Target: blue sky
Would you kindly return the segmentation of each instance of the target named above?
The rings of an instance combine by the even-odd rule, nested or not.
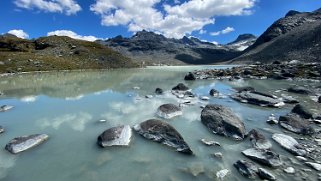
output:
[[[11,0],[13,1],[1,0],[0,5],[1,9],[0,14],[0,34],[5,33],[11,30],[23,30],[28,36],[28,38],[36,38],[42,36],[47,36],[48,32],[55,34],[70,35],[79,38],[93,40],[96,38],[108,38],[118,36],[116,35],[131,36],[136,31],[144,29],[163,34],[168,37],[180,38],[182,35],[193,36],[212,42],[226,43],[232,41],[240,34],[247,33],[251,33],[258,36],[266,30],[273,22],[282,17],[290,10],[307,11],[312,11],[321,7],[321,0],[225,0],[224,2],[220,0],[191,0],[187,1],[171,0],[79,0]],[[69,30],[67,31],[56,31],[58,30]]]

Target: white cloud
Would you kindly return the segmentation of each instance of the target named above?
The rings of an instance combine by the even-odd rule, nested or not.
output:
[[[83,40],[90,41],[94,41],[98,39],[97,37],[93,36],[85,36],[79,35],[76,33],[72,31],[68,30],[58,30],[50,32],[49,33],[48,31],[47,36],[51,36],[55,35],[60,36],[67,36],[71,38]]]
[[[19,30],[13,29],[15,30],[11,30],[6,33],[8,33],[16,36],[20,38],[25,39],[29,38],[29,35],[25,32],[23,30]]]
[[[206,34],[208,32],[205,30],[201,29],[200,31],[199,29],[199,34]]]
[[[228,27],[220,31],[215,32],[211,32],[210,35],[215,36],[217,36],[223,34],[227,34],[236,30],[232,27]]]
[[[56,12],[63,13],[67,15],[70,15],[75,14],[81,10],[81,8],[79,4],[73,0],[15,0],[14,2],[17,7],[25,9],[37,9],[41,11],[48,12]]]
[[[192,0],[182,3],[175,1],[179,4],[169,5],[163,0],[134,0],[136,1],[128,0],[96,0],[96,3],[90,6],[90,10],[101,16],[102,20],[101,23],[105,26],[112,26],[123,25],[127,26],[129,31],[134,32],[139,31],[143,29],[151,31],[156,31],[161,33],[168,37],[180,38],[185,35],[190,34],[194,31],[201,31],[205,25],[214,24],[215,20],[214,17],[217,16],[242,15],[246,15],[251,13],[251,9],[254,5],[256,0]],[[160,9],[156,9],[156,7],[163,7]]]

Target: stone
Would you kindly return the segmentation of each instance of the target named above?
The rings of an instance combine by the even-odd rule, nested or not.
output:
[[[15,154],[25,151],[41,144],[47,140],[48,140],[49,136],[45,134],[35,134],[33,135],[24,136],[13,138],[10,142],[6,144],[5,149],[10,152],[10,153]]]
[[[213,104],[209,104],[202,110],[201,115],[201,122],[212,132],[219,135],[236,138],[241,140],[244,139],[245,133],[245,127],[243,122],[235,115],[231,109],[224,107],[220,105]]]
[[[214,157],[222,159],[223,158],[223,154],[220,152],[215,153],[213,155]]]
[[[107,120],[103,119],[99,120],[100,124],[101,123],[107,122]]]
[[[257,130],[253,129],[248,133],[248,134],[251,142],[254,148],[261,149],[265,149],[263,150],[270,149],[272,146],[272,144],[266,139],[264,135],[258,132]]]
[[[215,97],[219,96],[219,92],[215,89],[211,89],[209,93],[210,95]]]
[[[304,156],[308,153],[304,150],[303,146],[298,143],[293,137],[283,134],[273,134],[272,137],[272,139],[278,143],[282,147],[286,150],[297,156]]]
[[[255,91],[255,88],[247,86],[248,87],[241,87],[235,88],[233,89],[237,90],[237,92],[251,91]]]
[[[318,171],[321,171],[321,164],[317,163],[309,162],[305,162],[306,165]]]
[[[183,138],[176,129],[167,123],[159,120],[154,119],[150,119],[134,126],[134,130],[139,134],[145,138],[168,146],[174,148],[176,151],[187,154],[193,154],[193,153],[189,146],[184,140]]]
[[[279,125],[284,128],[292,132],[299,134],[306,135],[310,135],[314,134],[315,131],[314,131],[313,127],[310,126],[310,122],[307,120],[303,119],[296,114],[291,113],[284,116],[280,116],[279,121]]]
[[[172,88],[172,90],[181,91],[186,91],[190,89],[185,85],[186,84],[180,83],[178,84],[178,85]]]
[[[206,96],[201,96],[200,99],[204,101],[208,101],[210,98]]]
[[[298,86],[296,87],[291,87],[287,89],[287,91],[292,93],[303,94],[307,95],[312,93],[312,92],[304,87]]]
[[[129,125],[123,125],[121,126],[113,127],[108,129],[98,136],[97,140],[97,144],[102,147],[121,146],[129,146],[131,140],[132,132],[132,131]]]
[[[163,95],[163,90],[160,88],[156,88],[155,90],[155,94],[161,95],[162,93]]]
[[[267,150],[262,150],[254,148],[252,148],[242,151],[242,154],[249,158],[262,164],[271,167],[278,167],[282,165],[283,164],[278,154],[275,153],[271,151]]]
[[[267,180],[272,181],[276,180],[276,177],[271,173],[263,168],[258,168],[258,173],[257,173],[262,180]]]
[[[239,173],[245,177],[252,179],[254,179],[257,175],[258,169],[254,163],[249,161],[243,160],[238,160],[237,162],[233,164],[235,168],[239,171]]]
[[[147,99],[153,98],[153,95],[146,95],[145,98],[149,98]]]
[[[275,114],[271,114],[268,118],[268,120],[266,122],[269,124],[278,124],[278,121],[274,115]]]
[[[14,108],[14,106],[4,105],[0,107],[0,112],[5,112],[10,110]]]
[[[184,78],[184,80],[196,80],[196,79],[195,75],[191,72],[189,72]]]
[[[135,90],[140,90],[140,87],[136,86],[132,88]]]
[[[209,146],[221,146],[220,143],[212,140],[210,141],[211,140],[201,139],[201,141],[204,145]]]
[[[301,117],[305,119],[312,119],[313,117],[313,115],[307,108],[300,104],[297,104],[292,110],[292,111],[290,112],[295,113]]]
[[[234,100],[244,103],[246,103],[261,106],[266,107],[279,107],[284,106],[284,103],[278,99],[270,97],[263,93],[260,93],[255,91],[251,92],[247,91],[242,91],[244,92],[237,93],[231,96]]]
[[[296,156],[297,159],[301,161],[307,161],[307,158],[306,158],[302,156]]]
[[[165,104],[161,105],[157,110],[157,113],[156,114],[160,117],[166,119],[170,119],[174,117],[182,115],[182,111],[180,107],[173,104]]]
[[[0,127],[0,134],[1,134],[5,131],[3,127],[1,125]]]
[[[321,96],[319,96],[318,99],[318,103],[321,103]]]
[[[288,167],[282,170],[284,171],[284,172],[288,174],[294,174],[295,173],[295,169],[292,167]]]
[[[291,104],[296,104],[300,102],[291,96],[287,96],[289,95],[282,94],[281,96],[283,100],[284,103]]]
[[[216,177],[220,180],[222,180],[231,172],[227,169],[223,169],[219,171],[216,173]]]

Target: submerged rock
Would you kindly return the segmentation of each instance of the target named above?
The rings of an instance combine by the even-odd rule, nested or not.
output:
[[[300,102],[291,96],[286,95],[282,94],[281,96],[284,102],[284,103],[291,104],[296,104]]]
[[[242,154],[251,159],[267,166],[272,167],[277,167],[281,165],[282,165],[282,161],[280,159],[279,155],[271,151],[267,150],[263,150],[252,148],[242,151]]]
[[[235,115],[231,109],[224,107],[220,105],[213,104],[209,104],[211,105],[208,105],[202,110],[201,115],[201,122],[210,130],[215,134],[231,137],[238,139],[244,139],[245,133],[245,127],[243,122]]]
[[[170,119],[177,116],[182,115],[182,111],[180,107],[173,104],[165,104],[161,105],[157,110],[157,113],[156,113],[159,117],[167,119]]]
[[[248,178],[254,179],[257,175],[258,169],[254,163],[249,161],[243,160],[238,160],[237,162],[233,164],[235,168],[239,171],[239,173]]]
[[[237,93],[231,96],[234,100],[244,103],[246,103],[261,106],[275,107],[279,107],[284,106],[284,103],[278,99],[272,97],[267,95],[268,94],[261,93],[254,91],[242,91],[244,92]]]
[[[45,134],[33,134],[35,135],[31,135],[25,136],[17,137],[11,140],[5,147],[6,150],[13,154],[16,154],[34,147],[39,145],[44,142],[49,138],[49,136]]]
[[[201,139],[201,141],[204,145],[209,146],[221,146],[220,143],[212,140]]]
[[[303,94],[307,95],[313,93],[311,91],[304,87],[298,86],[296,87],[291,87],[287,89],[289,93],[290,92],[299,94]]]
[[[201,174],[205,173],[205,169],[203,164],[201,163],[194,163],[189,167],[182,170],[186,172],[187,172],[194,176],[195,177],[196,177]]]
[[[248,136],[249,134],[250,141],[251,141],[254,148],[261,149],[270,149],[272,146],[272,144],[265,138],[266,137],[257,131],[258,130],[253,129],[249,132]]]
[[[297,115],[292,113],[291,113],[284,116],[280,116],[279,121],[279,125],[284,128],[292,132],[299,134],[307,135],[311,135],[314,134],[314,130],[313,127],[310,126],[310,122],[307,120],[303,119]]]
[[[275,176],[273,174],[262,168],[259,168],[258,171],[258,173],[257,173],[261,179],[266,180],[272,181],[276,180]]]
[[[271,114],[266,122],[269,124],[277,124],[278,122],[278,121],[274,115],[275,114]]]
[[[176,129],[167,123],[159,120],[151,119],[134,126],[134,130],[141,135],[147,139],[166,145],[175,149],[177,150],[175,151],[181,152],[187,154],[193,154],[192,150],[190,148],[183,138],[177,131]]]
[[[163,90],[160,88],[156,88],[155,91],[155,93],[159,95],[163,94]]]
[[[14,108],[14,106],[4,105],[0,107],[0,112],[5,112],[10,110]]]
[[[128,146],[131,140],[132,132],[132,131],[129,125],[121,125],[123,126],[113,127],[108,129],[98,136],[97,140],[97,144],[102,147],[119,146]]]
[[[301,117],[305,119],[311,119],[313,118],[313,114],[305,107],[300,104],[297,104],[292,110],[292,111],[290,112],[295,113]]]
[[[247,86],[249,87],[241,87],[233,88],[239,92],[250,91],[255,91],[255,88],[251,87]]]
[[[288,167],[282,170],[285,171],[283,172],[290,174],[294,174],[295,173],[295,169],[292,167]]]
[[[222,180],[231,172],[227,169],[222,169],[224,170],[221,170],[216,173],[216,177],[220,180]]]
[[[191,72],[189,72],[184,78],[184,80],[196,80],[196,79],[195,75]]]
[[[5,131],[3,127],[1,125],[0,127],[0,134],[4,132]]]
[[[272,139],[276,141],[282,147],[288,151],[292,153],[297,156],[304,156],[308,153],[304,150],[303,146],[298,143],[293,137],[283,134],[273,134]]]
[[[182,91],[186,91],[190,89],[185,85],[186,84],[180,83],[178,85],[172,88],[172,90]]]
[[[215,89],[211,89],[209,93],[210,95],[215,97],[219,96],[219,92]]]

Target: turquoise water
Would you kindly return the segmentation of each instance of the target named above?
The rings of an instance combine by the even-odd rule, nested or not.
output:
[[[76,180],[80,181],[97,180],[216,180],[216,172],[222,169],[229,169],[230,173],[225,180],[246,180],[233,168],[233,163],[240,159],[245,159],[240,152],[251,147],[249,140],[239,142],[211,134],[200,122],[201,105],[212,103],[221,104],[231,108],[244,122],[248,131],[252,128],[257,128],[269,138],[273,132],[283,132],[276,126],[271,126],[265,123],[271,112],[277,116],[287,113],[293,107],[287,106],[281,109],[262,108],[238,103],[227,97],[234,92],[232,87],[245,86],[253,86],[262,91],[274,93],[275,90],[288,87],[296,82],[260,80],[242,81],[232,81],[203,80],[188,82],[183,81],[184,76],[187,72],[202,68],[226,68],[226,66],[190,66],[186,67],[149,67],[145,69],[103,71],[69,72],[37,73],[0,77],[0,91],[5,93],[0,98],[0,105],[11,105],[16,107],[11,110],[0,114],[0,123],[7,131],[0,136],[0,167],[0,180],[9,181],[54,181],[58,180],[63,181]],[[154,117],[156,110],[161,104],[168,103],[178,104],[179,99],[172,95],[169,90],[180,82],[187,84],[198,96],[207,95],[210,89],[214,88],[223,93],[224,98],[215,98],[211,97],[209,101],[198,100],[195,105],[183,107],[183,115],[167,121],[179,131],[194,152],[196,156],[187,156],[176,152],[164,146],[144,139],[138,135],[134,133],[130,147],[99,148],[96,144],[97,136],[109,127],[125,124],[133,125]],[[14,137],[44,132],[51,138],[45,143],[37,147],[17,155],[12,155],[4,149],[5,144]],[[268,169],[281,180],[301,180],[296,176],[286,175],[281,171]],[[208,147],[199,142],[203,138],[218,141],[223,146],[219,147]],[[274,143],[272,148],[283,156],[285,160],[289,157],[294,158]],[[153,92],[158,86],[167,92],[161,96],[155,96]],[[201,172],[197,177],[187,171],[197,167]],[[313,107],[315,103],[306,97],[297,97]],[[223,152],[223,159],[214,158],[209,155],[217,152]],[[144,97],[149,94],[154,95],[150,100]],[[315,179],[317,175],[312,175],[311,180]],[[98,122],[103,118],[107,122]]]

